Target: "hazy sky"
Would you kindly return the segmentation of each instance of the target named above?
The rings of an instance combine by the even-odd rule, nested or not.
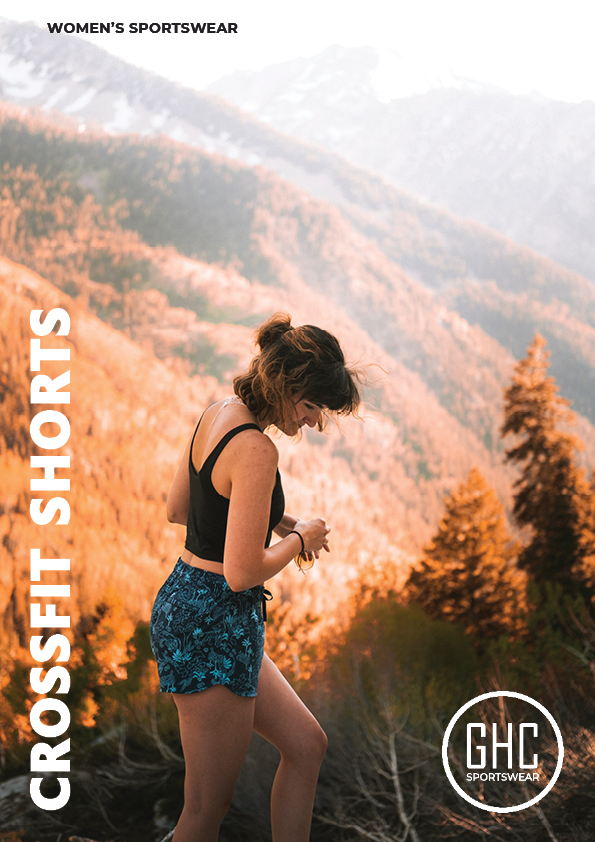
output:
[[[89,21],[154,22],[210,21],[237,22],[238,35],[150,35],[111,34],[85,37],[126,60],[174,80],[199,89],[234,69],[254,69],[299,56],[314,55],[330,44],[382,46],[427,57],[457,73],[521,93],[537,91],[551,97],[578,102],[595,98],[595,51],[593,47],[593,5],[591,0],[414,0],[370,0],[351,4],[334,0],[300,0],[294,4],[271,0],[189,2],[182,0],[152,4],[135,0],[106,0],[83,3],[78,0],[21,0],[3,14],[17,20],[80,22]]]

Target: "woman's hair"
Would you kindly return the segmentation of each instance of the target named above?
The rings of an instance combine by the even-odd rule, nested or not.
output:
[[[346,367],[344,355],[337,339],[327,331],[313,325],[291,326],[291,316],[286,313],[276,313],[259,328],[256,334],[256,343],[261,352],[253,359],[247,372],[236,377],[233,382],[234,392],[256,415],[277,426],[293,419],[295,397],[309,401],[339,415],[356,414],[362,400],[361,390],[362,376],[358,370]],[[322,409],[317,423],[320,431],[326,426],[326,412]]]

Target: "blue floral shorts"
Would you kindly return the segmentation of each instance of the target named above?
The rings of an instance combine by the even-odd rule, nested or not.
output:
[[[256,696],[258,678],[264,650],[264,624],[262,611],[263,585],[239,592],[232,591],[223,575],[196,568],[178,559],[172,572],[157,594],[151,615],[151,645],[156,658],[162,693],[195,693],[216,685],[223,685],[242,696]]]

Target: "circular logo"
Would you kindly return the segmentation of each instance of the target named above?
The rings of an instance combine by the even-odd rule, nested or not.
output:
[[[552,789],[558,778],[563,764],[564,749],[561,731],[552,715],[543,705],[530,697],[522,694],[510,691],[494,691],[483,694],[472,699],[460,708],[451,719],[444,735],[442,746],[442,760],[447,777],[454,788],[466,801],[485,811],[500,813],[509,813],[526,809],[541,800]],[[510,697],[526,702],[538,709],[549,721],[556,736],[558,747],[558,758],[554,773],[546,787],[536,796],[520,804],[505,807],[491,806],[470,796],[456,781],[450,768],[448,751],[449,739],[458,720],[471,707],[485,700],[499,697]]]

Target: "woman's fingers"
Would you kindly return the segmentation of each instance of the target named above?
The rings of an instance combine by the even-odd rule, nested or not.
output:
[[[321,518],[316,518],[309,521],[298,521],[295,525],[297,530],[302,537],[307,548],[307,552],[310,559],[313,557],[319,558],[319,552],[323,547],[328,553],[330,550],[328,546],[327,536],[331,529],[327,525],[325,520]],[[311,555],[315,552],[315,556]]]

